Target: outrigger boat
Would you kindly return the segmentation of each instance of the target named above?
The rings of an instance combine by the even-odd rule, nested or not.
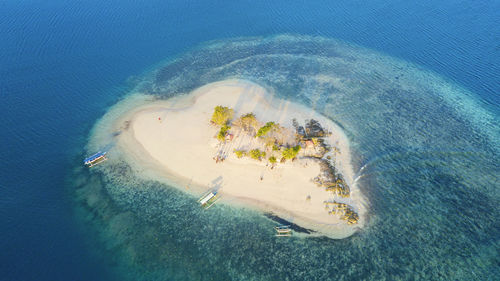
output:
[[[216,203],[220,198],[217,191],[209,191],[209,192],[202,196],[198,201],[200,204],[205,210],[208,209]]]
[[[275,229],[277,233],[275,236],[282,237],[290,237],[292,234],[292,228],[291,230],[290,225],[279,225],[281,226],[276,226]]]
[[[89,167],[91,167],[101,163],[107,160],[108,159],[106,156],[107,152],[99,152],[85,159],[84,160],[84,164],[88,166]]]

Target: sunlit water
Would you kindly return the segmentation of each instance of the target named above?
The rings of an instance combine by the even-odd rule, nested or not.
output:
[[[496,280],[500,270],[498,127],[500,112],[499,0],[385,1],[336,0],[296,1],[179,1],[152,0],[52,1],[0,1],[0,163],[0,280],[222,280],[226,279],[271,280],[397,280]],[[90,171],[80,166],[95,136],[93,127],[111,107],[135,88],[151,95],[166,97],[186,92],[207,82],[233,77],[251,80],[267,87],[278,95],[314,108],[344,127],[351,141],[358,181],[370,203],[367,228],[346,240],[292,238],[279,241],[272,236],[273,222],[257,213],[216,204],[209,212],[201,212],[193,198],[173,188],[137,180],[122,167],[109,163]],[[267,37],[278,34],[299,34],[343,39],[364,48],[315,37]],[[166,67],[160,76],[147,71]],[[218,42],[202,42],[227,38]]]
[[[333,120],[344,129],[350,139],[357,182],[370,203],[368,223],[365,228],[349,238],[340,240],[297,237],[277,240],[273,232],[274,222],[254,211],[219,204],[208,211],[200,209],[195,198],[160,182],[142,180],[133,174],[127,164],[116,159],[91,170],[75,167],[73,173],[78,216],[87,222],[104,247],[105,254],[116,260],[119,278],[134,280],[377,280],[391,279],[454,280],[492,279],[498,272],[497,254],[499,229],[498,184],[499,128],[495,118],[469,92],[418,66],[373,51],[340,41],[318,37],[276,36],[264,38],[245,38],[208,42],[181,56],[169,60],[144,77],[133,92],[141,92],[157,98],[166,98],[184,94],[207,83],[230,78],[246,79],[264,86],[279,96],[311,107]],[[107,136],[96,136],[94,131],[90,137],[89,148],[113,146],[113,131]]]

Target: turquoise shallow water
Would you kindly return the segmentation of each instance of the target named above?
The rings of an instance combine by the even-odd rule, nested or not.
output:
[[[337,40],[312,37],[284,35],[264,38],[243,38],[206,43],[179,57],[169,60],[145,77],[137,90],[162,98],[183,94],[207,83],[230,78],[246,79],[263,85],[281,97],[308,105],[341,125],[351,140],[355,167],[360,187],[369,200],[369,222],[365,228],[348,239],[307,238],[275,239],[272,229],[274,222],[253,211],[218,205],[208,211],[201,211],[195,198],[157,182],[141,180],[133,175],[126,163],[105,164],[91,172],[77,167],[72,177],[79,177],[75,190],[80,215],[94,228],[106,250],[116,258],[121,278],[136,280],[168,279],[183,280],[379,280],[390,279],[452,280],[493,279],[498,272],[497,255],[499,227],[496,217],[499,213],[498,180],[499,128],[494,116],[480,105],[469,92],[418,66],[363,48]]]
[[[0,162],[0,280],[226,280],[230,279],[277,280],[384,280],[496,280],[500,274],[498,205],[499,197],[498,127],[500,108],[499,1],[401,1],[397,0],[371,1],[181,1],[167,0],[135,1],[0,1]],[[91,173],[80,167],[93,125],[117,102],[144,80],[147,93],[164,97],[184,92],[207,82],[228,77],[247,78],[268,87],[281,96],[316,108],[344,127],[352,142],[358,176],[370,201],[369,227],[347,240],[306,239],[274,240],[269,229],[275,224],[258,214],[221,205],[202,214],[189,196],[153,182],[132,184],[125,166]],[[369,49],[352,46],[325,38],[337,38]],[[149,72],[165,66],[160,76]],[[275,37],[278,33],[296,35]]]

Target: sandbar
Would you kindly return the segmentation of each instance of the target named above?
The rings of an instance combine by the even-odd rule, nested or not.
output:
[[[278,98],[272,91],[254,83],[243,80],[226,80],[203,86],[188,94],[165,100],[159,100],[148,102],[123,113],[116,126],[122,130],[116,138],[117,145],[138,170],[151,172],[177,182],[176,187],[183,190],[193,187],[198,194],[206,189],[217,187],[221,195],[221,203],[253,208],[265,212],[271,212],[302,227],[312,230],[317,234],[335,238],[341,238],[349,236],[364,225],[365,201],[355,182],[348,139],[340,127],[324,116],[301,104]],[[334,156],[330,158],[334,167],[343,177],[350,189],[349,197],[341,198],[314,183],[313,179],[321,173],[319,163],[312,158],[299,157],[294,161],[288,161],[272,165],[266,159],[259,161],[248,158],[238,158],[232,151],[254,145],[258,140],[240,132],[233,132],[235,138],[222,144],[216,137],[219,128],[210,122],[215,107],[219,105],[232,108],[236,117],[251,112],[262,122],[273,121],[293,131],[292,120],[302,121],[315,119],[332,134],[325,137],[325,141],[337,150]],[[356,224],[350,226],[337,215],[332,215],[325,207],[325,202],[333,200],[346,203],[360,215]],[[226,157],[223,162],[216,162],[213,158],[222,151]]]

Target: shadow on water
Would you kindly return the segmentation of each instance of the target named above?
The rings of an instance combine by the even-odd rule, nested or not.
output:
[[[281,225],[290,225],[290,228],[295,231],[298,232],[308,234],[314,233],[315,231],[301,227],[300,226],[295,224],[276,215],[272,213],[265,213],[264,215],[268,218],[280,224]]]

